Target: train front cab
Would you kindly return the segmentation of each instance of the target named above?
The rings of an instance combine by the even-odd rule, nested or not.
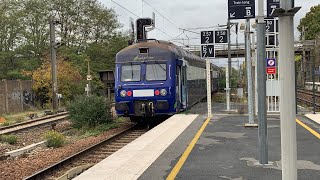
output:
[[[186,109],[188,96],[187,87],[187,79],[186,75],[187,65],[185,61],[181,60],[166,60],[160,61],[129,62],[131,63],[120,63],[116,65],[116,84],[115,89],[116,111],[119,116],[134,117],[138,118],[141,117],[147,117],[161,115],[170,115]]]

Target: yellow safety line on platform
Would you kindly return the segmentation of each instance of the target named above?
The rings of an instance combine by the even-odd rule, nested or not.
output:
[[[207,118],[206,120],[197,133],[194,137],[191,142],[188,146],[185,151],[182,155],[177,163],[168,176],[166,180],[174,180],[176,176],[185,162],[195,145],[198,140],[206,127],[211,119],[212,118]]]
[[[296,122],[303,127],[313,134],[315,136],[320,139],[320,134],[315,131],[302,122],[298,119],[296,119]]]

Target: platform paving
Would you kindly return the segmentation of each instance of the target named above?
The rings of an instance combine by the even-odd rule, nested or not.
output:
[[[244,128],[243,124],[248,121],[248,116],[232,114],[230,115],[214,115],[189,156],[179,172],[176,178],[177,179],[223,180],[281,180],[281,161],[280,130],[280,118],[275,116],[268,118],[268,137],[269,159],[272,165],[264,167],[255,165],[258,161],[258,129],[252,128]],[[205,116],[198,116],[199,120],[194,122],[182,133],[147,170],[140,176],[139,180],[161,179],[165,179],[176,164],[184,150],[190,142],[205,119]],[[320,180],[320,140],[304,128],[297,124],[297,141],[298,163],[298,180]],[[299,119],[311,128],[319,132],[319,125],[302,116],[298,116]]]
[[[193,114],[191,115],[179,114],[171,117],[159,125],[155,127],[143,135],[108,157],[75,178],[75,180],[86,180],[90,179],[101,180],[118,180],[122,179],[124,180],[137,179],[166,149],[197,117],[198,115]]]

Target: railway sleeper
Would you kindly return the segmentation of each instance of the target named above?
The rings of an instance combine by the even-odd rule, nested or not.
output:
[[[132,141],[128,140],[119,139],[114,142],[122,143],[126,143],[127,144],[131,142]]]
[[[123,140],[131,140],[132,141],[136,139],[136,137],[130,137],[132,136],[128,137],[120,138]]]
[[[111,143],[110,145],[123,146],[127,145],[129,143],[116,142]]]
[[[95,164],[101,161],[103,159],[97,159],[88,158],[84,159],[78,161],[80,162],[78,162],[74,165],[79,166],[87,164]]]
[[[110,149],[120,149],[125,146],[122,145],[110,145],[106,148],[101,149],[102,151],[106,151]]]
[[[126,135],[134,135],[132,134],[139,135],[144,134],[146,131],[133,131],[135,132],[131,132]]]
[[[98,158],[103,159],[106,157],[105,153],[101,152],[96,152],[88,157],[91,159],[100,159]]]

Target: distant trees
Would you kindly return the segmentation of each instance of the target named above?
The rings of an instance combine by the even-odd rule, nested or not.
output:
[[[32,70],[38,67],[44,62],[43,57],[49,54],[49,33],[48,20],[51,15],[60,21],[61,25],[56,26],[57,39],[65,43],[65,46],[61,49],[68,49],[69,54],[65,54],[69,56],[71,50],[76,55],[85,55],[88,51],[90,55],[85,58],[89,58],[96,70],[107,69],[103,66],[113,64],[115,53],[127,45],[126,36],[116,30],[121,26],[117,21],[115,12],[111,9],[104,7],[101,3],[96,0],[0,0],[0,73],[0,79],[7,78],[11,79],[22,78],[21,70]],[[59,50],[61,56],[65,55],[63,50]],[[73,59],[68,60],[73,61]]]
[[[316,37],[320,32],[320,4],[317,5],[312,7],[311,6],[310,12],[307,13],[305,17],[300,20],[300,23],[298,27],[298,29],[301,33],[303,31],[303,27],[305,27],[305,39],[308,40],[315,39]]]
[[[114,62],[116,53],[127,45],[127,36],[119,32],[118,28],[121,27],[117,20],[115,12],[111,9],[106,8],[97,0],[0,0],[0,79],[25,79],[32,78],[34,81],[34,88],[38,96],[46,101],[50,102],[51,97],[50,64],[49,53],[50,55],[49,42],[49,17],[53,16],[62,24],[56,25],[56,36],[58,41],[64,42],[64,46],[61,46],[58,50],[58,71],[59,75],[58,79],[59,93],[61,93],[66,97],[71,98],[80,87],[82,94],[84,90],[84,81],[87,70],[87,62],[90,61],[91,71],[97,86],[101,87],[101,83],[99,84],[96,72],[100,70],[110,69],[114,69]],[[74,87],[74,82],[79,82],[81,80],[81,86]]]

